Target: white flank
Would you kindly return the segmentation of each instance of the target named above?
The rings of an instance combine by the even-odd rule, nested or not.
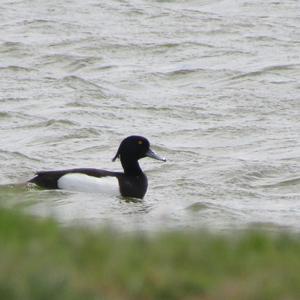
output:
[[[113,177],[105,177],[99,178],[83,174],[75,173],[71,173],[63,176],[58,180],[58,188],[72,191],[93,192],[117,195],[119,194],[119,186],[117,178]]]

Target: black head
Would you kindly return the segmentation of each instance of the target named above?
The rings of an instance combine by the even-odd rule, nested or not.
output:
[[[160,157],[151,150],[149,141],[145,138],[141,136],[129,136],[122,141],[116,154],[112,161],[114,161],[118,158],[122,160],[126,159],[130,160],[134,160],[136,161],[147,156],[158,160],[166,161],[166,159]]]

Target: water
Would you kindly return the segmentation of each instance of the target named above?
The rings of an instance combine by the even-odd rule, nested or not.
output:
[[[17,0],[0,2],[0,139],[0,197],[3,204],[20,208],[29,213],[44,216],[53,216],[63,224],[80,223],[95,226],[109,224],[127,230],[137,229],[154,230],[160,228],[189,228],[202,227],[222,229],[245,228],[253,223],[300,230],[300,26],[299,1],[255,1],[251,0],[197,1],[166,1],[124,0],[114,1],[74,1]],[[155,151],[168,158],[167,164],[145,159],[140,161],[149,178],[148,193],[143,201],[127,201],[121,197],[109,198],[99,194],[58,191],[45,191],[4,186],[31,178],[35,170],[47,170],[80,167],[95,167],[120,171],[120,163],[111,161],[121,140],[130,134],[142,134],[150,140]]]

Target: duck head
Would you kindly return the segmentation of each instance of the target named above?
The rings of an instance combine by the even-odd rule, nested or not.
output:
[[[112,161],[114,161],[118,158],[120,158],[121,162],[125,160],[132,160],[136,161],[142,158],[147,157],[166,162],[166,159],[158,155],[152,150],[151,150],[149,141],[145,138],[141,136],[139,136],[133,135],[126,138],[122,141],[116,154]]]

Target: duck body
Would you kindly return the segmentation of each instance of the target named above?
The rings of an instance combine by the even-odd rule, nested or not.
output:
[[[145,138],[140,136],[129,136],[121,142],[117,153],[113,159],[114,162],[119,157],[124,171],[125,172],[116,172],[92,168],[78,168],[53,171],[41,171],[36,173],[36,176],[28,181],[46,189],[63,189],[81,191],[85,191],[100,192],[106,190],[111,185],[111,190],[115,189],[120,194],[125,197],[143,198],[146,193],[148,185],[147,176],[144,174],[139,165],[138,160],[144,157],[150,157],[158,160],[165,161],[165,159],[160,157],[151,150],[149,141]]]
[[[53,171],[45,171],[37,172],[35,177],[28,181],[46,189],[61,189],[90,192],[110,191],[114,189],[109,187],[113,182],[113,178],[119,186],[118,191],[122,196],[127,197],[143,198],[146,193],[148,185],[148,181],[146,175],[143,173],[136,176],[132,175],[126,175],[120,172],[113,172],[99,169],[89,168],[76,168],[72,169]],[[102,186],[106,184],[106,188]],[[110,181],[107,180],[109,177]]]

